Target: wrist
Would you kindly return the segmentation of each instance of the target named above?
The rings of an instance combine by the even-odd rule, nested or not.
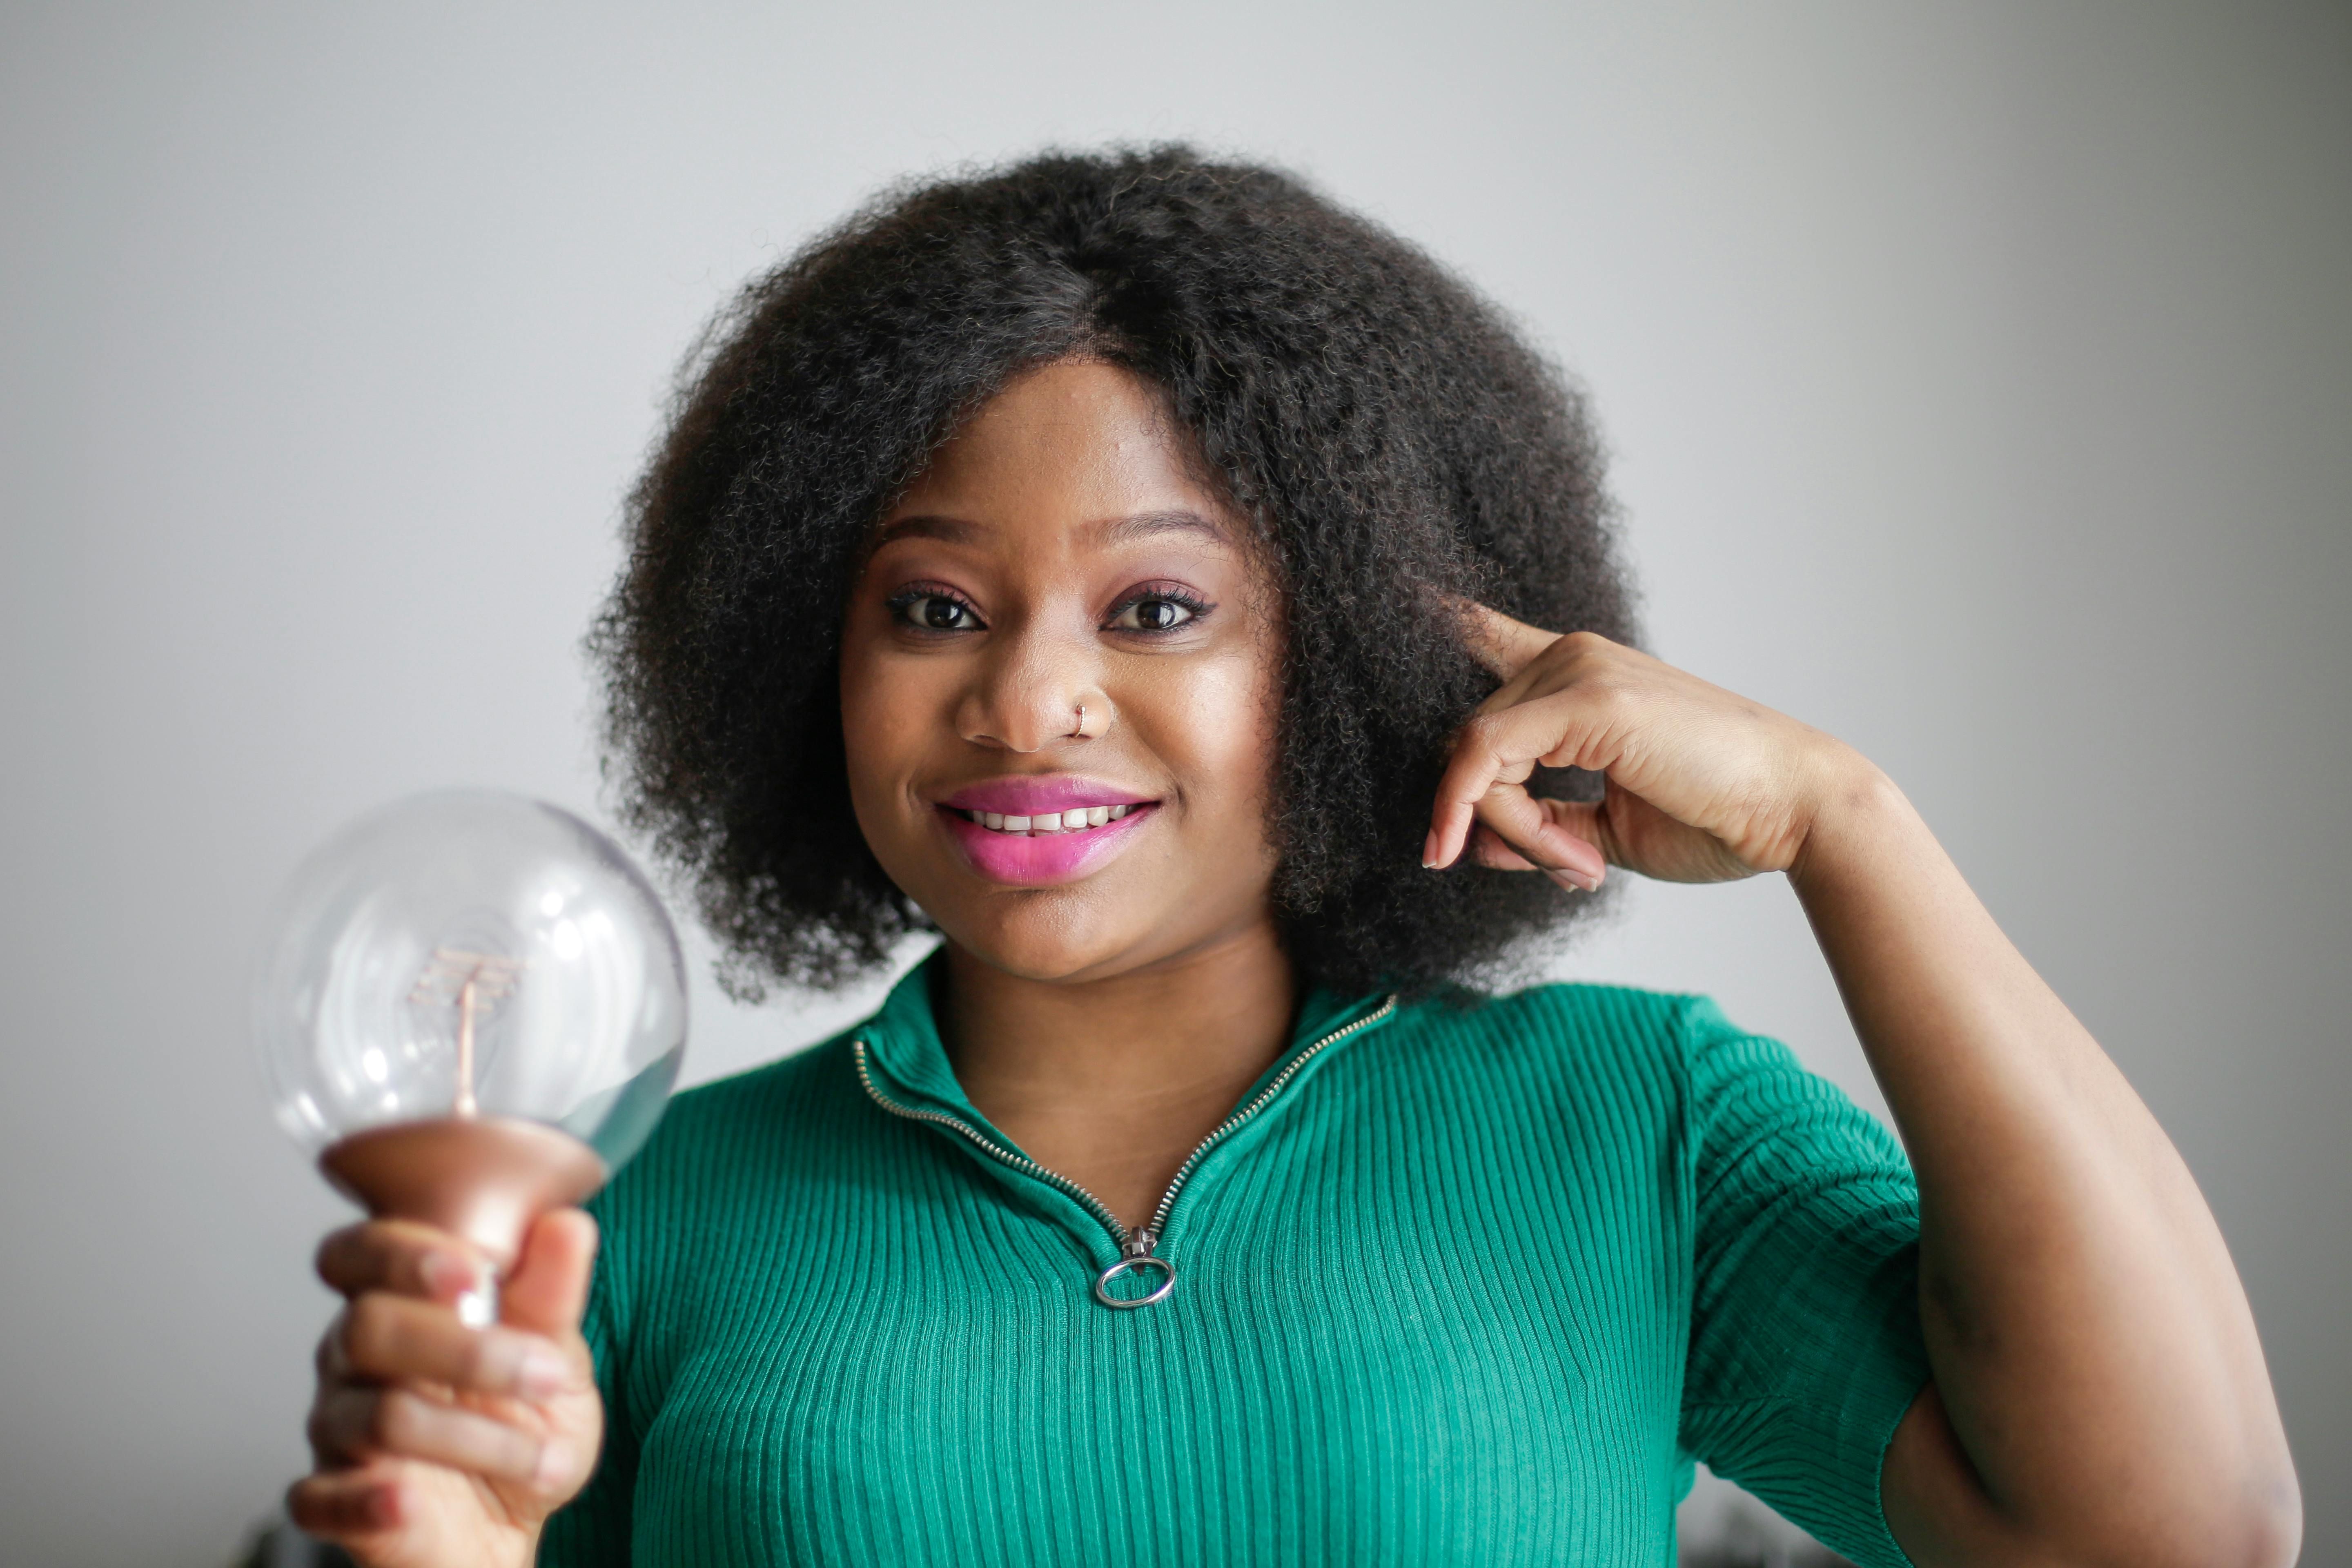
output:
[[[1908,800],[1889,775],[1852,747],[1834,741],[1820,764],[1814,800],[1804,837],[1787,871],[1800,892],[1833,882],[1847,874],[1892,857],[1924,825]]]

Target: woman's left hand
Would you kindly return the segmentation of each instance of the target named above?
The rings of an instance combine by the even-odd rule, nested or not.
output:
[[[1664,880],[1705,883],[1791,868],[1826,803],[1869,774],[1869,763],[1834,738],[1591,632],[1560,636],[1527,626],[1483,605],[1466,605],[1470,647],[1504,682],[1459,731],[1439,788],[1423,863],[1436,868],[1451,865],[1468,848],[1483,865],[1504,869],[1540,869],[1568,886],[1594,889],[1612,863]],[[1526,786],[1537,765],[1601,771],[1607,780],[1604,800],[1594,805],[1535,797]]]

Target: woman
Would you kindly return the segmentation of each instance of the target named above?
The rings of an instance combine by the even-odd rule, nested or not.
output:
[[[1674,1503],[1701,1458],[1864,1563],[2286,1563],[2296,1551],[2298,1496],[2248,1309],[2189,1173],[2100,1049],[2010,946],[1894,784],[1846,745],[1634,651],[1583,412],[1489,310],[1414,250],[1274,174],[1172,151],[1039,161],[888,198],[755,286],[714,336],[632,510],[632,555],[595,643],[612,677],[614,747],[631,818],[692,881],[738,984],[842,983],[933,928],[942,942],[868,1023],[816,1050],[679,1098],[650,1147],[592,1206],[541,1220],[488,1331],[453,1314],[476,1265],[450,1237],[381,1223],[329,1238],[320,1272],[352,1300],[321,1343],[315,1472],[290,1495],[295,1520],[374,1563],[1239,1561],[1671,1562]],[[1465,986],[1587,906],[1612,867],[1686,882],[1785,873],[1809,912],[1909,1152],[1830,1088],[1699,1000],[1576,985],[1486,995]]]

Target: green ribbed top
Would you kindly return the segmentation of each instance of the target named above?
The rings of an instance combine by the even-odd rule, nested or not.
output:
[[[1877,1496],[1884,1448],[1927,1374],[1915,1300],[1916,1187],[1895,1141],[1777,1043],[1738,1032],[1706,1000],[1595,986],[1547,986],[1474,1004],[1311,996],[1287,1051],[1192,1170],[1156,1245],[1179,1273],[1166,1299],[1133,1311],[1099,1305],[1093,1281],[1120,1253],[1110,1229],[1083,1201],[975,1142],[1019,1153],[962,1096],[931,1017],[927,963],[898,986],[876,1018],[820,1047],[677,1098],[648,1147],[593,1205],[605,1232],[587,1329],[610,1416],[605,1451],[588,1491],[552,1522],[540,1561],[558,1564],[1224,1564],[1327,1563],[1673,1564],[1675,1506],[1703,1458],[1863,1565],[1902,1564]]]

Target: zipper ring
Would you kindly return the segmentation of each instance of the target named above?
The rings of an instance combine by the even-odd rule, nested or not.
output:
[[[1094,1283],[1094,1295],[1100,1303],[1114,1310],[1129,1310],[1150,1306],[1166,1298],[1173,1289],[1177,1271],[1171,1261],[1155,1256],[1139,1255],[1122,1258],[1101,1271]],[[1162,1271],[1163,1279],[1156,1288],[1145,1295],[1131,1299],[1117,1297],[1108,1292],[1108,1287],[1114,1279],[1141,1268],[1154,1268]]]

